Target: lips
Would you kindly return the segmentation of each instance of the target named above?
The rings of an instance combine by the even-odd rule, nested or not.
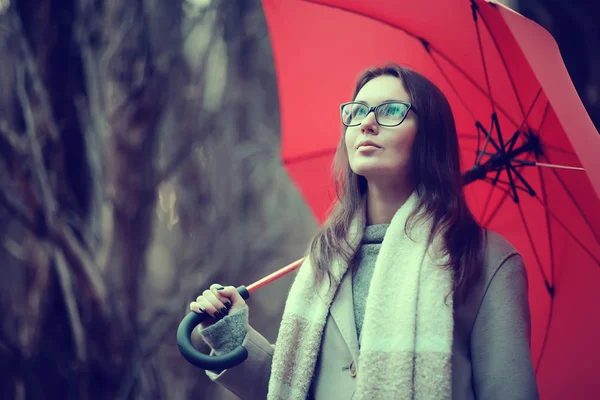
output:
[[[378,145],[371,141],[367,141],[360,142],[358,146],[357,145],[357,149],[362,148],[360,147],[371,146],[376,148],[380,148],[382,147]]]

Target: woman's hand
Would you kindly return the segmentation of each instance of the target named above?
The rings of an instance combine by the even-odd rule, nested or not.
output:
[[[209,289],[204,291],[196,300],[190,304],[190,310],[202,315],[208,315],[200,325],[204,328],[212,325],[230,312],[245,307],[246,303],[234,286],[223,286],[219,284],[212,284]]]

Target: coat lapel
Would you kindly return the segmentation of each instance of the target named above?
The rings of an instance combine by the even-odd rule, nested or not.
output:
[[[352,273],[351,268],[348,268],[341,281],[339,287],[331,305],[330,312],[331,316],[338,328],[349,349],[353,359],[357,362],[359,353],[358,340],[354,312],[354,307],[352,287]]]

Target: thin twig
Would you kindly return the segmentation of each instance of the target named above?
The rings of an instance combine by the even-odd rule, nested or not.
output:
[[[32,109],[25,87],[25,77],[24,72],[21,68],[17,68],[17,94],[22,110],[25,122],[27,136],[29,140],[29,150],[31,157],[34,175],[40,190],[42,197],[42,204],[46,225],[51,226],[56,215],[57,209],[57,204],[50,185],[50,180],[47,173],[40,144],[36,135]]]
[[[0,135],[9,145],[12,149],[19,154],[26,154],[27,150],[27,140],[21,135],[11,129],[6,121],[0,119]]]
[[[130,11],[122,18],[121,23],[115,34],[111,35],[113,39],[108,44],[105,51],[100,55],[99,64],[101,70],[106,70],[108,65],[121,46],[123,42],[133,29],[135,25],[135,11]],[[127,9],[131,10],[131,8]]]
[[[18,243],[7,235],[6,234],[2,242],[2,246],[6,252],[16,259],[22,262],[26,262],[27,260],[25,254],[25,250],[22,245]]]
[[[76,357],[81,366],[87,360],[87,356],[85,332],[81,320],[76,299],[74,295],[70,271],[68,267],[63,254],[61,250],[57,249],[54,252],[54,260],[59,281],[66,307],[75,346]]]
[[[108,302],[107,304],[108,291],[100,270],[86,250],[75,236],[68,225],[56,218],[52,226],[49,226],[50,241],[59,246],[71,262],[82,269],[84,275],[91,285],[96,298],[100,304],[103,312],[107,312]],[[3,187],[0,191],[0,203],[16,218],[28,229],[34,234],[38,234],[38,226],[36,219],[28,208],[8,194],[10,191]]]
[[[95,263],[92,257],[75,236],[70,227],[64,223],[56,224],[55,229],[51,231],[53,239],[60,245],[66,256],[72,263],[80,268],[91,286],[95,297],[103,313],[107,314],[109,310],[108,297],[108,289],[99,268]]]
[[[31,79],[34,92],[40,103],[41,110],[45,119],[45,124],[48,129],[50,137],[54,140],[58,140],[59,135],[57,126],[53,118],[48,94],[43,84],[34,61],[34,57],[26,38],[22,25],[20,17],[14,8],[11,13],[12,17],[11,19],[18,43],[23,54],[23,59],[25,67]]]
[[[17,200],[11,195],[11,191],[2,184],[0,191],[0,204],[4,206],[11,214],[14,217],[21,222],[24,226],[32,231],[36,232],[36,221],[33,214],[22,202]]]

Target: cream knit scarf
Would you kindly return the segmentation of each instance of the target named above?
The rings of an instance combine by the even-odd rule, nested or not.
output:
[[[376,263],[367,300],[362,332],[355,399],[451,399],[451,355],[453,332],[452,296],[447,296],[452,286],[452,271],[439,267],[447,259],[432,255],[440,242],[436,237],[433,245],[427,246],[431,222],[418,223],[405,234],[405,222],[419,201],[414,192],[393,218],[384,238]],[[337,288],[326,284],[314,287],[312,267],[308,258],[300,268],[287,299],[273,358],[269,387],[268,399],[305,399],[310,387],[330,306]],[[353,220],[349,241],[355,251],[360,244],[365,225],[362,213]],[[347,269],[346,263],[337,260],[334,265],[334,273],[338,283]]]

